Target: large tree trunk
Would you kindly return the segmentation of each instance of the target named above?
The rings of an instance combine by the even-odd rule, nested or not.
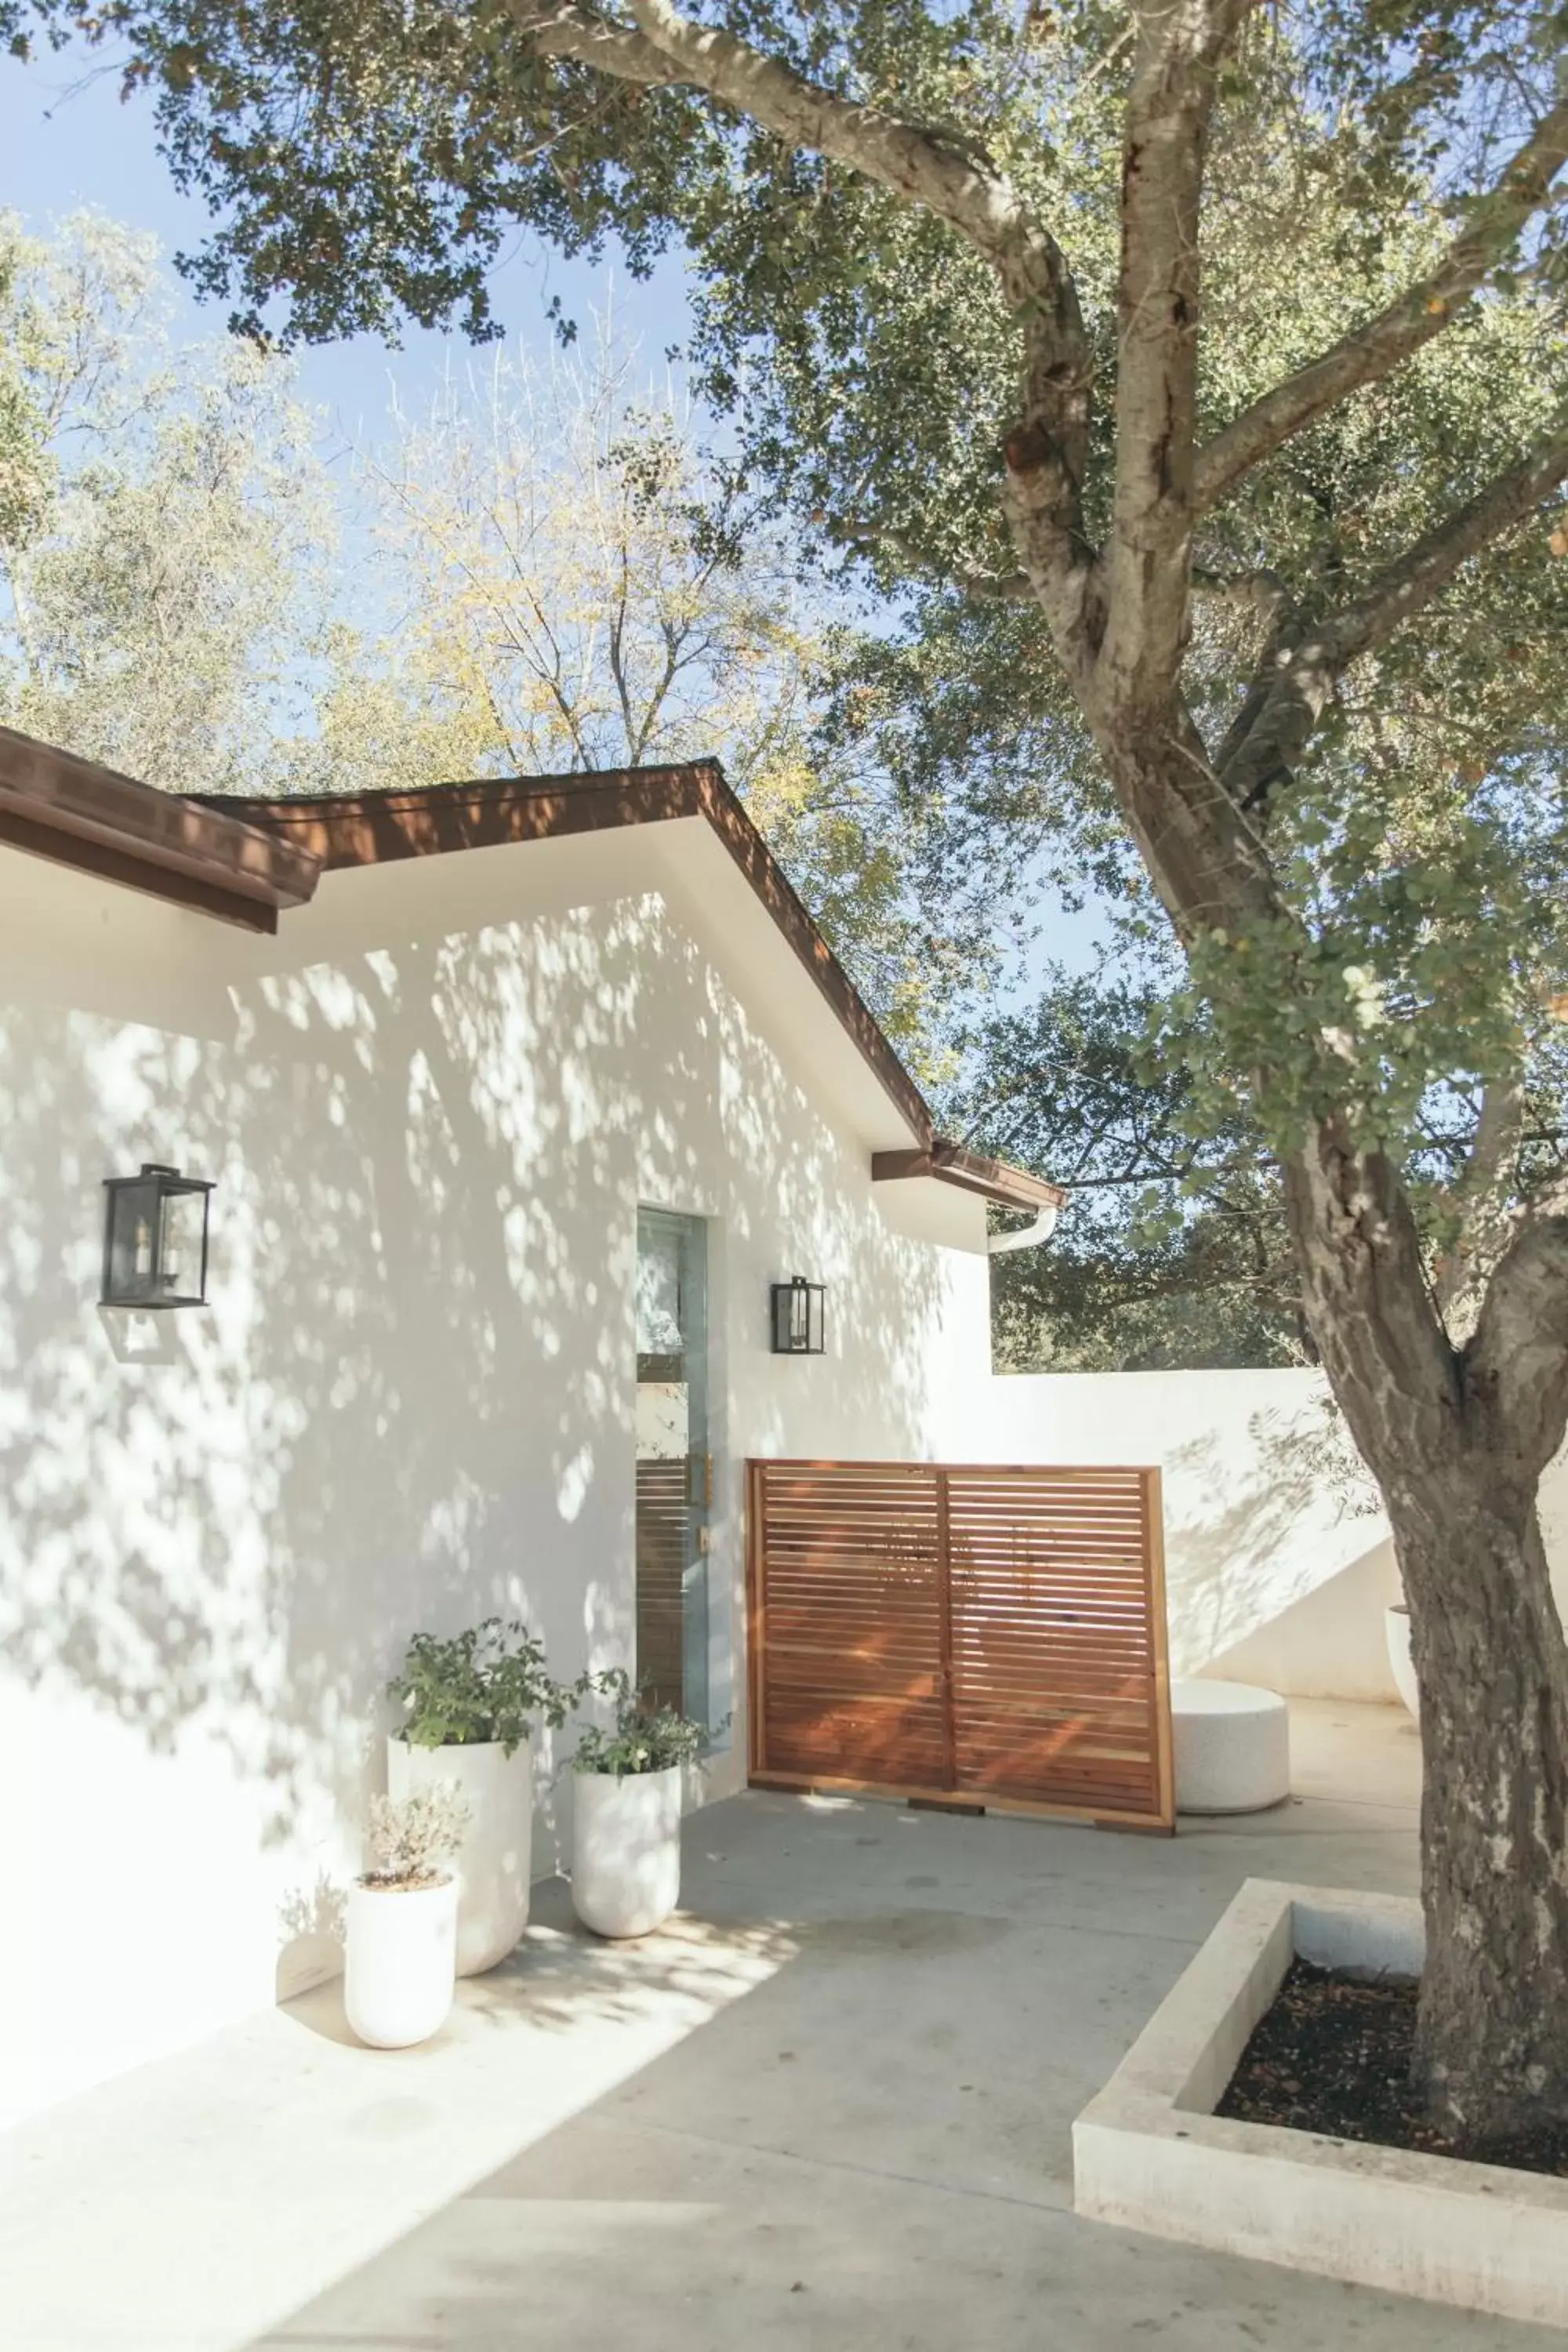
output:
[[[1420,2004],[1415,2069],[1434,2118],[1476,2150],[1568,2114],[1568,1654],[1552,1591],[1535,1506],[1541,1470],[1562,1433],[1557,1339],[1533,1319],[1516,1348],[1516,1375],[1505,1381],[1483,1350],[1453,1348],[1434,1307],[1408,1201],[1391,1165],[1328,1126],[1286,1166],[1286,1191],[1307,1311],[1335,1395],[1385,1498],[1410,1609],[1423,1736],[1422,1882],[1427,1947]]]
[[[1568,2118],[1568,1659],[1550,1584],[1532,1494],[1521,1493],[1505,1457],[1468,1447],[1446,1461],[1412,1462],[1388,1498],[1411,1620],[1425,1762],[1422,1815],[1422,1888],[1428,1950],[1419,2004],[1416,2070],[1434,2116],[1479,2149],[1544,2120]]]

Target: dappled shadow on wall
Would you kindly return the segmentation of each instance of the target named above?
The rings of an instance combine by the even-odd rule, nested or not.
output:
[[[564,972],[530,975],[531,1006],[495,946],[464,941],[364,958],[356,971],[275,972],[236,992],[225,1039],[104,1027],[46,1003],[10,1013],[0,1045],[8,1202],[0,1263],[0,1474],[5,1495],[0,1633],[8,1662],[34,1685],[87,1694],[160,1753],[196,1738],[218,1743],[258,1799],[264,1839],[324,1828],[322,1800],[357,1801],[366,1761],[368,1712],[409,1631],[502,1606],[531,1616],[558,1652],[581,1650],[583,1609],[544,1574],[552,1523],[593,1517],[607,1451],[630,1442],[629,1346],[580,1234],[614,1223],[614,1137],[586,1105],[578,1134],[550,1098],[550,1059],[593,1045],[559,1015]],[[101,1175],[171,1151],[216,1177],[209,1311],[165,1317],[152,1353],[94,1306]],[[629,1544],[629,1481],[598,1499],[596,1539]],[[526,1047],[504,1103],[492,1083],[526,1012]],[[630,1010],[609,990],[590,1017],[610,1031]]]
[[[1339,1573],[1378,1548],[1388,1534],[1373,1490],[1324,1402],[1315,1398],[1288,1411],[1267,1407],[1248,1415],[1242,1447],[1230,1431],[1208,1431],[1173,1449],[1166,1458],[1164,1493],[1173,1665],[1185,1672],[1224,1654]]]
[[[660,1114],[659,1070],[647,1070],[650,1115],[640,1138],[641,1191],[647,1201],[721,1217],[726,1229],[720,1264],[742,1288],[731,1298],[716,1280],[712,1322],[730,1337],[729,1387],[745,1427],[718,1435],[722,1452],[928,1457],[932,1402],[932,1338],[942,1304],[942,1283],[930,1247],[902,1238],[868,1209],[864,1148],[826,1130],[806,1067],[781,1068],[753,1013],[691,940],[669,926],[654,963],[659,1011],[648,1032],[677,1041],[668,1061],[672,1103],[710,1105],[714,1116],[705,1152],[689,1118]],[[789,1362],[771,1355],[768,1285],[802,1269],[826,1286],[829,1340],[826,1355]]]
[[[924,1379],[918,1333],[932,1302],[931,1270],[890,1234],[853,1240],[838,1148],[826,1142],[795,1079],[773,1076],[746,1016],[656,907],[627,902],[513,930],[504,926],[310,961],[306,929],[258,943],[197,925],[191,1031],[159,1028],[129,925],[120,1020],[78,1013],[31,978],[23,938],[0,963],[0,1118],[8,1209],[0,1235],[0,1643],[13,1672],[119,1718],[151,1754],[214,1748],[241,1791],[259,1844],[292,1847],[289,1933],[327,1937],[367,1786],[379,1785],[379,1690],[415,1627],[451,1630],[494,1608],[527,1615],[562,1668],[628,1650],[633,1492],[632,1276],[639,1191],[810,1236],[826,1278],[856,1263],[856,1325],[815,1372],[814,1431],[851,1426],[873,1382],[884,1423],[918,1443]],[[163,1157],[215,1179],[209,1309],[171,1316],[147,1357],[96,1307],[101,1178]],[[782,1408],[750,1442],[792,1443]]]

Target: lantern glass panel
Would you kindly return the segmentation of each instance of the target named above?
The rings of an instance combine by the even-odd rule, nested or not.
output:
[[[106,1299],[116,1304],[143,1304],[152,1298],[158,1226],[158,1197],[153,1180],[132,1180],[113,1184],[110,1189],[109,1233],[104,1286]]]
[[[166,1192],[162,1200],[161,1238],[158,1258],[158,1285],[162,1296],[186,1298],[203,1297],[203,1259],[207,1196],[202,1192]]]

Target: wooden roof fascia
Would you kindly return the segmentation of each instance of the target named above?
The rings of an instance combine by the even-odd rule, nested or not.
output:
[[[937,1136],[931,1109],[714,761],[541,778],[478,781],[380,793],[269,800],[172,793],[0,726],[0,842],[259,932],[276,932],[279,913],[310,900],[321,872],[696,816],[706,820],[915,1137],[916,1149],[872,1154],[873,1181],[927,1176],[1021,1211],[1064,1203],[1061,1189]]]
[[[1061,1188],[1018,1168],[973,1151],[949,1139],[933,1136],[929,1147],[912,1150],[883,1151],[873,1154],[872,1173],[874,1182],[929,1178],[963,1189],[1005,1207],[1031,1212],[1065,1205],[1068,1196]]]
[[[321,867],[308,853],[263,828],[205,803],[162,791],[55,746],[0,726],[0,843],[259,932],[276,931],[279,911],[305,903],[314,892]]]

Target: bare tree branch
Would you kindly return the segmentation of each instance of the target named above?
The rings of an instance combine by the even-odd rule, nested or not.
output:
[[[1194,513],[1215,506],[1244,475],[1311,420],[1363,385],[1378,381],[1444,329],[1492,268],[1505,258],[1525,225],[1546,199],[1568,156],[1568,98],[1542,118],[1434,271],[1409,288],[1398,299],[1240,413],[1198,452],[1194,473]]]

